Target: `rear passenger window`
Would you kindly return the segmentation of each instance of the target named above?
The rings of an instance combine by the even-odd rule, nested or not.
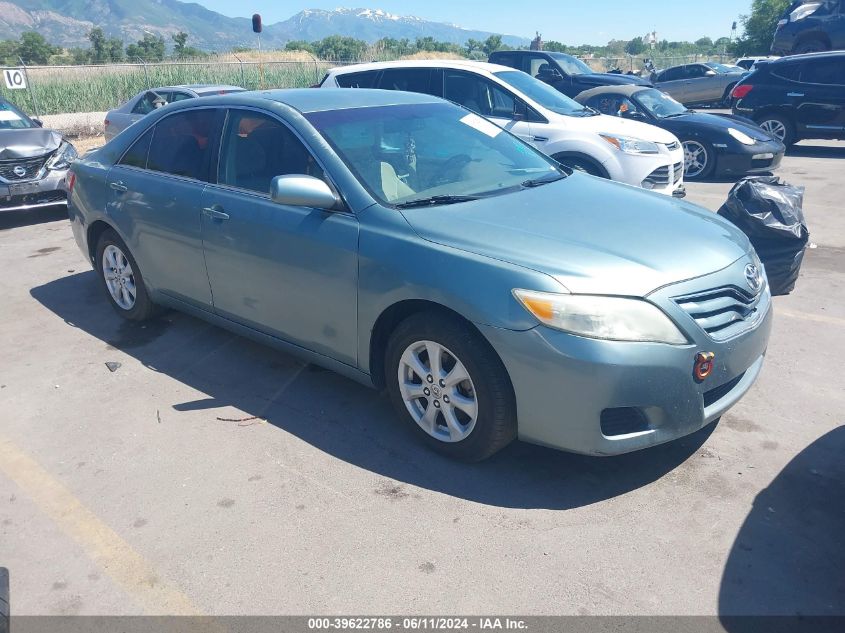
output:
[[[344,88],[375,88],[375,81],[378,71],[368,71],[366,72],[361,72],[338,75],[336,78],[337,85]]]
[[[269,195],[272,178],[281,175],[308,175],[324,179],[323,171],[300,140],[283,124],[270,116],[246,110],[231,110],[224,135],[219,164],[218,183]]]
[[[123,156],[119,162],[120,165],[135,167],[143,169],[146,168],[147,157],[153,133],[153,128],[151,128],[135,141],[129,149]]]
[[[821,60],[808,61],[803,64],[803,70],[801,74],[801,79],[803,82],[829,85],[845,85],[845,60],[839,59],[825,59]]]
[[[207,181],[213,140],[220,110],[210,108],[180,112],[167,117],[156,124],[148,155],[147,168],[151,170],[195,179]]]
[[[380,88],[388,90],[398,90],[428,94],[430,91],[430,79],[431,73],[430,69],[424,68],[398,68],[385,70],[379,83]]]
[[[801,73],[801,64],[794,63],[792,64],[782,64],[772,65],[771,74],[782,79],[793,81],[799,81]]]

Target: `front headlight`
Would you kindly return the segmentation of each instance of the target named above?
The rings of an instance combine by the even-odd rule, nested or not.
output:
[[[73,145],[64,140],[53,155],[47,162],[47,168],[53,170],[63,170],[69,168],[70,164],[79,156]]]
[[[659,149],[656,143],[640,139],[606,134],[599,134],[603,139],[621,151],[630,154],[659,154]]]
[[[746,134],[738,130],[733,128],[729,128],[728,131],[729,135],[741,143],[745,145],[755,145],[755,140]]]
[[[822,2],[809,2],[811,3],[802,4],[790,13],[790,21],[793,22],[799,21],[807,17],[812,14],[821,6]]]
[[[591,338],[624,341],[657,342],[672,344],[686,344],[688,340],[664,312],[652,304],[643,300],[608,296],[547,293],[514,288],[513,294],[528,311],[544,324],[556,329]]]

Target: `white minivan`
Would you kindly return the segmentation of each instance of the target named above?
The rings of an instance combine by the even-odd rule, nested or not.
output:
[[[567,166],[599,176],[669,195],[683,196],[683,151],[677,138],[667,131],[645,123],[604,115],[581,105],[542,82],[521,71],[491,63],[454,60],[411,60],[353,65],[330,70],[321,83],[320,88],[374,88],[425,93],[451,100],[487,118]]]

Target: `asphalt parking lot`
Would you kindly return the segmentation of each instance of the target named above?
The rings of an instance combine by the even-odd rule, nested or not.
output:
[[[144,326],[123,322],[112,310],[72,238],[66,217],[59,211],[0,215],[0,565],[10,568],[13,614],[704,614],[845,614],[845,394],[841,370],[845,349],[845,143],[805,142],[790,151],[777,175],[806,188],[805,211],[815,247],[808,251],[795,293],[775,299],[775,323],[766,364],[755,388],[718,424],[672,444],[617,458],[586,458],[517,443],[481,465],[457,464],[426,451],[394,419],[386,396],[182,314],[172,313]],[[725,199],[731,182],[688,184],[688,199],[715,211]]]

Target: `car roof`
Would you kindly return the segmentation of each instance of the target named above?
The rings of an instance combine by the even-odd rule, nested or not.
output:
[[[650,86],[638,85],[629,85],[625,84],[623,85],[601,86],[584,91],[577,95],[575,100],[581,103],[582,99],[588,99],[600,94],[620,94],[629,97],[638,92],[645,90],[650,90],[655,89]]]
[[[768,61],[771,64],[781,64],[806,60],[831,58],[838,59],[845,58],[845,50],[837,50],[835,51],[825,51],[792,55]]]
[[[367,63],[333,68],[329,72],[334,75],[394,68],[417,68],[421,67],[432,68],[444,68],[472,70],[490,73],[505,71],[514,71],[512,67],[482,61],[464,60],[430,59],[431,60],[421,59],[417,60],[405,60]]]
[[[358,108],[413,104],[436,103],[443,103],[442,99],[424,94],[389,90],[361,89],[323,89],[302,88],[298,89],[277,89],[261,91],[251,91],[235,93],[218,97],[208,97],[206,102],[215,102],[224,104],[260,104],[259,100],[276,102],[287,105],[303,113]],[[189,104],[191,101],[185,100],[176,104]]]

